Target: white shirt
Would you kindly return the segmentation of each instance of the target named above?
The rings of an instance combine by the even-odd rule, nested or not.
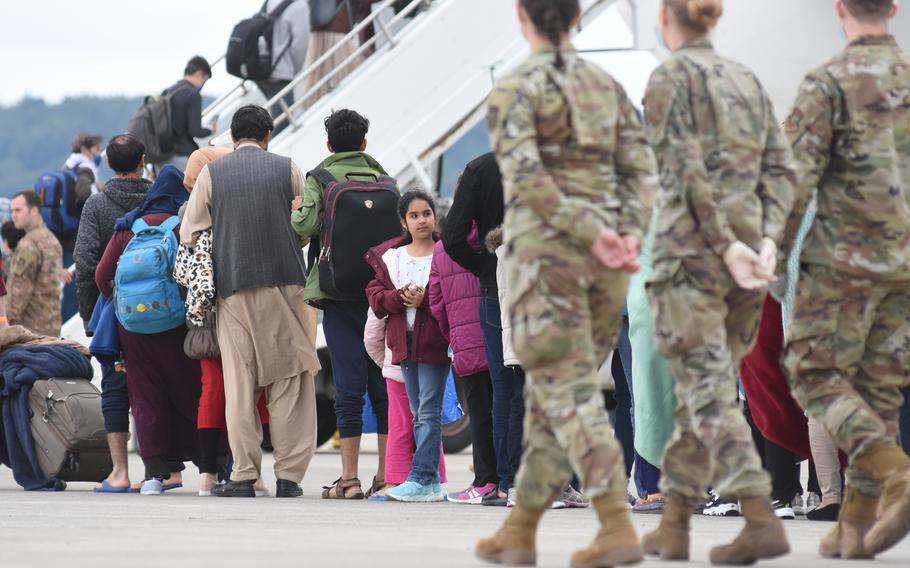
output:
[[[407,251],[407,246],[403,246],[397,249],[398,259],[398,282],[400,288],[404,288],[410,284],[426,289],[428,283],[433,255],[418,257],[411,256]],[[416,320],[416,308],[406,308],[408,330],[411,331]]]

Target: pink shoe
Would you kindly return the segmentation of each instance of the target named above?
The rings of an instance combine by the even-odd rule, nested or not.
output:
[[[454,503],[467,504],[481,504],[483,497],[491,492],[497,491],[497,485],[492,482],[482,486],[472,486],[461,492],[448,494],[447,500]]]

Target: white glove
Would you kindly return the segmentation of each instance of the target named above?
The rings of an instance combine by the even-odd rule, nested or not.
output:
[[[744,243],[738,241],[731,244],[725,252],[723,258],[724,262],[737,285],[746,290],[759,290],[767,287],[768,279],[760,277],[761,259],[757,253]]]

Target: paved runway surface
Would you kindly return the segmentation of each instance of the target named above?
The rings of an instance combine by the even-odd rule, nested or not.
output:
[[[91,494],[91,484],[73,483],[64,493],[25,493],[14,483],[10,470],[0,467],[0,568],[60,566],[67,568],[145,567],[156,568],[251,568],[292,567],[296,568],[463,567],[484,566],[471,555],[476,539],[495,530],[507,510],[447,503],[431,504],[322,501],[319,488],[338,477],[340,460],[336,451],[325,449],[316,454],[304,483],[304,498],[280,500],[272,498],[240,499],[199,498],[196,493],[196,475],[188,469],[184,488],[161,496]],[[586,544],[598,528],[592,510],[558,510],[545,515],[539,540],[539,567],[566,567],[571,551]],[[786,522],[794,552],[789,556],[763,565],[806,568],[873,564],[823,560],[816,554],[817,540],[832,525],[799,520]],[[692,566],[706,566],[710,546],[733,539],[743,520],[696,517]],[[450,475],[449,491],[460,489],[471,481],[469,452],[447,457]],[[877,559],[875,566],[910,567],[910,540]],[[659,521],[659,516],[637,515],[633,518],[639,533],[653,529]],[[376,454],[367,454],[361,465],[361,476],[366,486],[376,463]],[[141,461],[131,454],[134,481],[141,477]],[[265,480],[274,492],[274,478],[269,457]],[[652,561],[643,566],[656,566],[661,563]]]

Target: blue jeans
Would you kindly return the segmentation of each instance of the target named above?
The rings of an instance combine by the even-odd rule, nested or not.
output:
[[[486,355],[493,387],[493,440],[496,457],[500,491],[507,492],[513,485],[515,476],[520,462],[522,447],[523,422],[525,410],[523,394],[524,374],[521,369],[504,367],[501,315],[498,293],[494,291],[482,294],[480,305],[480,319],[485,341]]]
[[[614,398],[616,403],[614,422],[615,437],[619,440],[623,454],[626,476],[631,474],[634,458],[633,398],[630,381],[628,381],[620,360],[619,349],[614,354],[611,368],[615,384]]]
[[[114,365],[102,365],[101,393],[102,411],[105,427],[107,433],[122,433],[129,432],[129,419],[130,403],[126,372],[116,371]]]
[[[450,368],[449,364],[429,364],[412,362],[410,356],[400,365],[404,379],[410,407],[414,418],[414,429],[415,449],[408,481],[428,485],[439,481],[440,448],[442,440],[442,431],[441,414],[445,390]]]
[[[366,352],[364,345],[364,331],[369,306],[366,301],[324,301],[323,328],[331,360],[333,382],[336,390],[335,407],[337,426],[341,438],[361,437],[363,428],[362,415],[365,394],[369,393],[370,401],[377,418],[377,433],[383,435],[388,434],[388,397],[385,380],[381,372]]]
[[[627,311],[623,317],[623,321],[619,337],[618,348],[614,356],[618,355],[620,362],[618,367],[614,364],[614,376],[616,380],[616,397],[617,403],[616,418],[618,422],[627,420],[623,417],[624,396],[628,396],[628,419],[630,426],[630,432],[621,434],[619,423],[616,428],[616,434],[623,446],[626,463],[627,476],[634,463],[634,481],[639,495],[647,495],[659,493],[658,485],[661,473],[660,469],[646,461],[634,451],[634,399],[632,365],[632,348],[629,333],[629,319]],[[627,449],[623,436],[628,436],[629,449]],[[617,373],[621,373],[622,377],[616,377]],[[633,456],[630,461],[629,454]]]

